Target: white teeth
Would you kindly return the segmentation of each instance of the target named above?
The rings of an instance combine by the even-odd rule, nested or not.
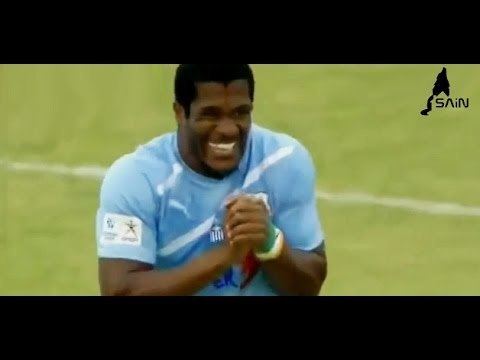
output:
[[[227,143],[229,144],[223,143],[219,143],[217,144],[213,143],[209,143],[209,144],[213,149],[222,151],[223,152],[228,152],[232,151],[236,143],[234,142],[232,143]]]

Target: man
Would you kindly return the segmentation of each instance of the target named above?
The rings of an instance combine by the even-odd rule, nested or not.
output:
[[[109,170],[102,185],[97,220],[97,238],[101,294],[109,295],[318,295],[327,273],[323,233],[317,214],[315,198],[315,171],[309,153],[298,141],[284,134],[278,134],[253,124],[254,77],[248,65],[189,65],[179,65],[176,72],[174,109],[178,130],[155,139],[116,161]]]

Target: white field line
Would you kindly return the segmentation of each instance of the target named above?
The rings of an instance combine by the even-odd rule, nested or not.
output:
[[[341,203],[350,203],[377,205],[387,207],[404,209],[416,212],[442,215],[471,216],[480,216],[480,207],[461,205],[462,204],[421,200],[409,198],[403,198],[379,196],[363,193],[330,193],[317,190],[316,195],[318,199]]]
[[[386,207],[402,209],[415,212],[441,215],[462,216],[476,216],[480,217],[480,207],[463,205],[455,203],[438,202],[421,200],[410,198],[403,198],[379,196],[363,193],[333,193],[317,190],[316,195],[317,199],[338,203],[353,204],[376,205]],[[74,167],[58,164],[33,163],[19,162],[13,162],[2,160],[0,164],[5,167],[10,171],[17,172],[36,172],[71,176],[83,178],[89,178],[101,180],[104,176],[106,172],[106,168],[95,165],[78,166]]]

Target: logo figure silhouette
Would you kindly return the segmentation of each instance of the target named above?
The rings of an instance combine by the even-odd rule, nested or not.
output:
[[[431,104],[434,97],[439,95],[443,92],[448,97],[450,93],[449,90],[450,85],[447,76],[446,68],[444,66],[442,70],[437,76],[437,77],[436,81],[432,90],[432,95],[428,98],[427,103],[427,108],[421,111],[421,115],[428,116],[428,113],[432,110],[432,106]]]
[[[132,232],[137,239],[138,237],[138,236],[135,230],[135,228],[138,226],[134,224],[132,220],[131,219],[129,223],[125,223],[126,226],[127,224],[128,229],[126,233],[126,235]]]

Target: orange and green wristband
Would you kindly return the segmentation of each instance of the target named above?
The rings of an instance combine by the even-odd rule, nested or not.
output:
[[[255,251],[255,255],[258,259],[262,261],[266,261],[275,259],[279,257],[283,248],[284,242],[284,237],[282,231],[276,227],[269,221],[269,225],[267,239],[262,249],[258,251]]]

